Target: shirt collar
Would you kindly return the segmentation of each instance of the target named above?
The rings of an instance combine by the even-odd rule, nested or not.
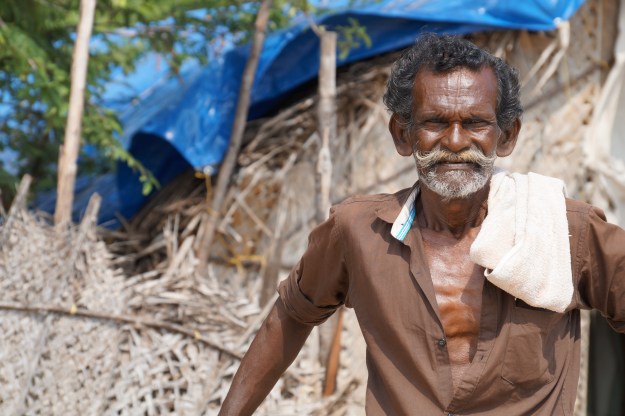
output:
[[[392,223],[391,234],[394,238],[400,241],[404,240],[414,221],[416,213],[415,201],[419,193],[419,187],[417,182],[412,188],[401,191],[397,195],[397,200],[392,204],[385,204],[377,210],[377,216],[381,219],[388,223]]]
[[[416,213],[415,201],[419,191],[419,187],[415,186],[412,190],[407,199],[403,205],[399,214],[396,218],[391,229],[391,235],[399,241],[403,241],[413,224]]]

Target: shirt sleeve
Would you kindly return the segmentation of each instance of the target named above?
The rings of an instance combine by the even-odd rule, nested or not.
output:
[[[345,247],[342,241],[339,217],[334,207],[330,212],[330,218],[314,229],[309,236],[308,247],[300,260],[285,280],[280,283],[278,291],[287,312],[292,318],[304,324],[311,325],[317,325],[322,323],[327,319],[346,301],[348,285],[348,278],[345,263]]]
[[[587,216],[586,226],[582,227],[578,251],[577,260],[580,264],[578,286],[578,301],[580,307],[593,308],[599,311],[616,331],[625,333],[625,230],[607,222],[603,211],[595,207],[590,207]]]

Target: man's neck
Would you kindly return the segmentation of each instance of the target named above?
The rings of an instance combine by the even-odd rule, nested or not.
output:
[[[425,186],[421,184],[420,196],[416,202],[417,206],[417,220],[420,227],[429,229],[434,231],[451,233],[455,238],[460,239],[470,231],[480,226],[486,215],[489,184],[474,194],[465,198],[453,199],[449,200],[442,197]]]

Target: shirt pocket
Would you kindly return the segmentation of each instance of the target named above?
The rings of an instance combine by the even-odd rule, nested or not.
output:
[[[518,299],[512,308],[508,340],[502,367],[502,378],[509,383],[517,387],[527,390],[536,390],[553,380],[555,373],[555,335],[551,328],[563,315],[551,311],[530,306]]]

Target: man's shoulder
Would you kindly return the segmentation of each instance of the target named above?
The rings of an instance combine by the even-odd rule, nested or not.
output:
[[[591,224],[597,224],[606,223],[607,218],[603,210],[595,206],[585,202],[569,198],[566,198],[567,219],[569,224],[569,229],[572,234],[576,232],[582,232]]]
[[[586,213],[593,208],[593,206],[585,202],[567,197],[565,200],[567,212],[575,212]]]
[[[588,203],[578,200],[566,197],[565,200],[566,205],[567,213],[578,213],[588,215],[595,214],[601,217],[605,218],[605,215],[602,209]]]
[[[397,199],[396,194],[381,193],[379,194],[354,195],[347,198],[338,204],[337,203],[337,207],[343,208],[347,208],[362,209],[370,206],[375,208],[386,203],[392,202]]]
[[[382,193],[380,194],[358,195],[352,195],[333,207],[343,210],[349,209],[364,210],[371,208],[374,210],[389,205],[397,205],[401,206],[402,202],[406,199],[412,188],[406,188],[391,194]]]
[[[385,193],[362,195],[354,195],[347,198],[332,208],[333,211],[342,215],[358,214],[374,213],[382,209],[395,209],[400,210],[403,203],[407,198],[412,188],[406,188],[394,193]]]

